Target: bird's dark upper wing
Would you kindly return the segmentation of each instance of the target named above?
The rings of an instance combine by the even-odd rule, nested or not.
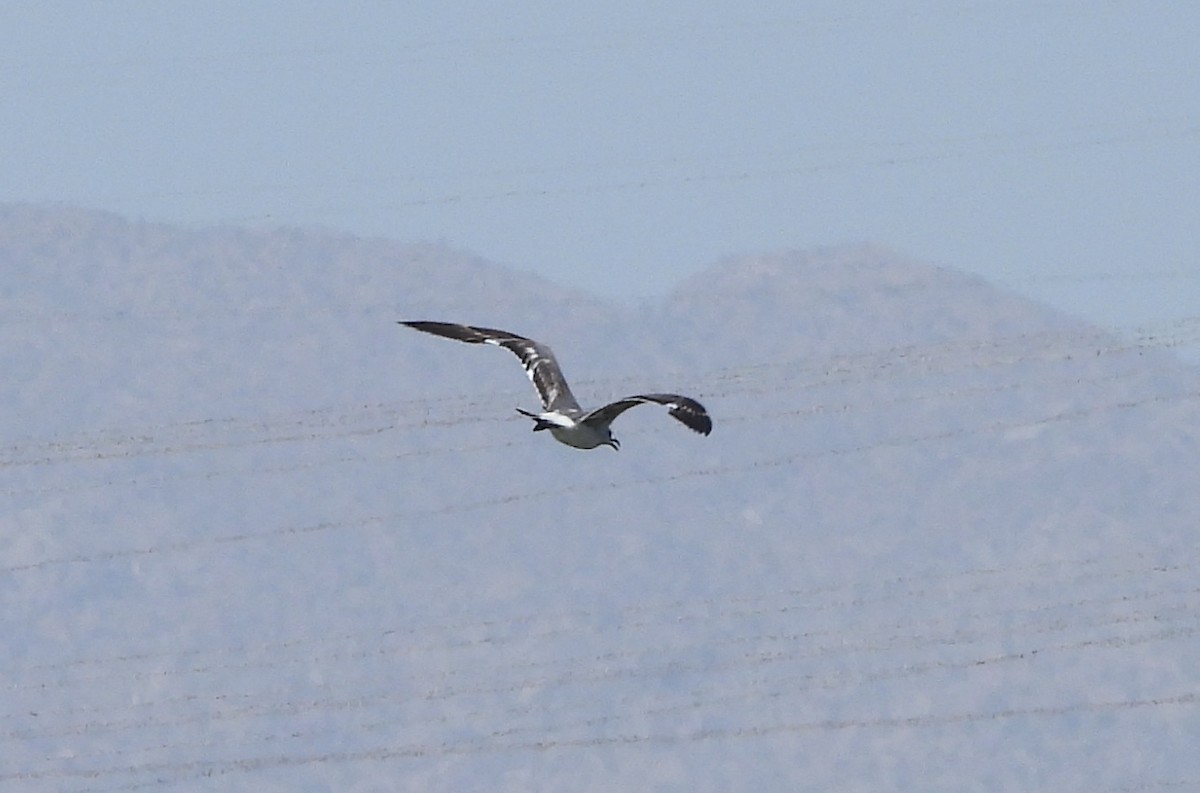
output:
[[[579,410],[579,405],[572,393],[550,349],[546,346],[530,339],[502,330],[449,323],[426,321],[401,321],[400,324],[428,333],[469,343],[486,343],[503,347],[513,352],[519,359],[538,393],[544,409],[549,410]]]
[[[704,407],[694,399],[674,394],[646,394],[627,397],[591,411],[582,419],[583,423],[607,425],[623,412],[637,405],[647,403],[655,403],[667,406],[669,414],[689,428],[703,435],[708,435],[712,429],[712,421]]]

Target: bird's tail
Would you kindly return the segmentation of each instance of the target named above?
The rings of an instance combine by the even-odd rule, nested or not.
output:
[[[517,412],[534,420],[535,424],[532,431],[540,431],[552,428],[555,425],[546,421],[535,414],[516,407]]]

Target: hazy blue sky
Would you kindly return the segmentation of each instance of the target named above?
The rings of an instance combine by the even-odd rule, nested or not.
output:
[[[919,259],[975,271],[1117,325],[1200,315],[1200,3],[1156,0],[872,2],[479,2],[215,2],[184,4],[129,0],[121,2],[10,2],[0,5],[0,201],[62,202],[185,223],[312,224],[405,240],[441,239],[572,285],[625,297],[652,295],[724,255],[863,241],[877,242]]]

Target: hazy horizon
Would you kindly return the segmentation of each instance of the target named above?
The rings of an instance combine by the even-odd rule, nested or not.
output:
[[[661,294],[683,277],[727,256],[863,242],[890,247],[912,258],[971,271],[1099,323],[1124,326],[1192,317],[1200,300],[1196,207],[1200,205],[1200,57],[1200,7],[1150,2],[868,3],[641,4],[492,6],[464,1],[433,6],[259,2],[180,7],[140,1],[115,5],[66,3],[10,4],[0,10],[0,85],[14,111],[0,132],[0,201],[65,202],[169,223],[320,226],[404,241],[442,240],[567,285],[629,301]]]

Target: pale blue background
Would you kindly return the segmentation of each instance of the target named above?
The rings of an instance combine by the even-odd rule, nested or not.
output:
[[[1200,305],[1200,231],[1200,5],[1181,2],[838,2],[604,3],[19,2],[0,5],[0,201],[70,203],[187,224],[311,224],[404,240],[440,239],[574,286],[626,299],[662,294],[683,277],[726,255],[864,241],[888,245],[916,258],[970,270],[1110,325],[1179,321]]]

